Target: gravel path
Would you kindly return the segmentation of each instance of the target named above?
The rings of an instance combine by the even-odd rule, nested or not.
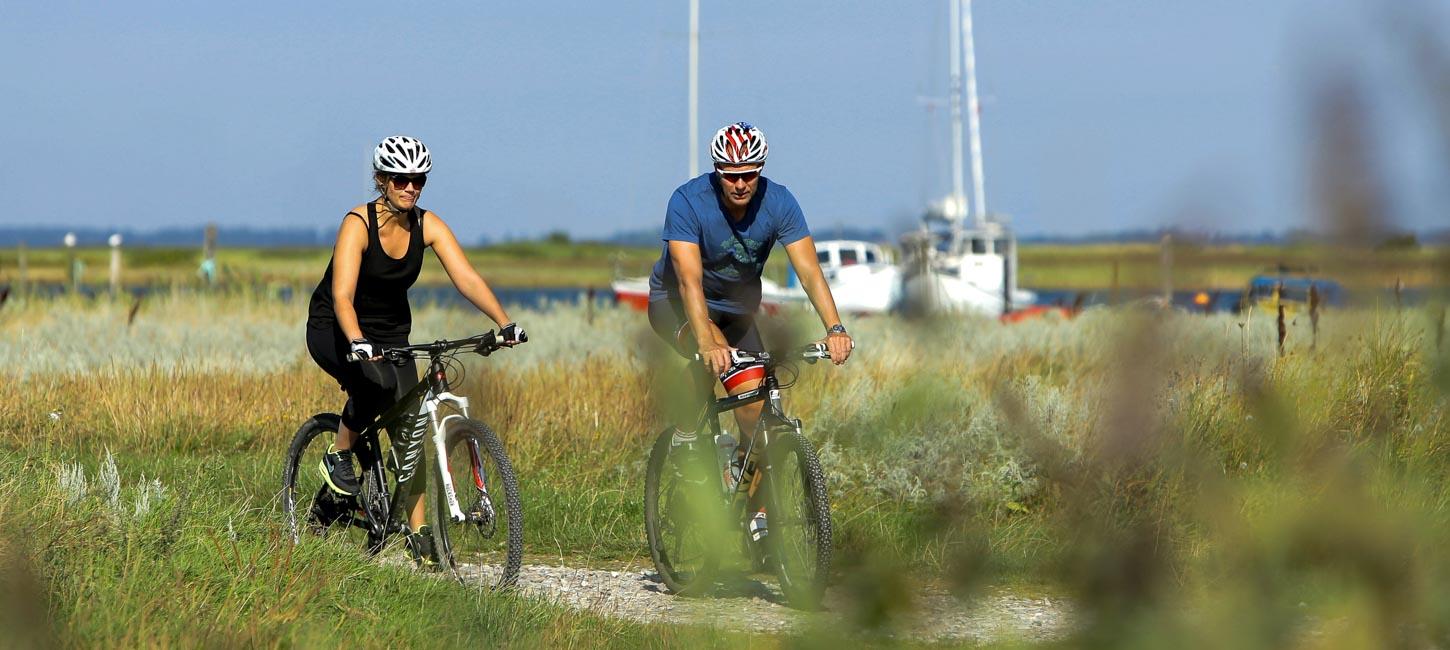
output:
[[[743,578],[727,593],[705,598],[684,598],[669,594],[655,572],[524,564],[518,585],[524,594],[582,610],[644,623],[676,623],[703,624],[729,629],[760,632],[783,632],[818,625],[838,627],[845,621],[840,612],[849,606],[841,593],[828,592],[824,612],[808,613],[786,607],[775,585]],[[966,603],[941,590],[929,588],[917,594],[917,620],[902,626],[912,638],[929,641],[995,642],[1012,640],[1041,641],[1060,639],[1068,632],[1073,613],[1066,603],[1051,598],[1024,596],[1003,591],[990,593]],[[498,580],[499,566],[467,564],[460,572],[467,584],[490,585]]]

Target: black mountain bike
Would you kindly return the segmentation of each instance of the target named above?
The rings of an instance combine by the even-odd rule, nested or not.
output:
[[[367,551],[376,554],[384,548],[390,536],[407,530],[401,508],[404,491],[397,480],[399,473],[430,472],[426,479],[432,533],[440,561],[461,581],[458,571],[461,558],[502,553],[505,559],[498,587],[513,586],[521,566],[523,547],[523,518],[516,476],[500,440],[486,424],[468,417],[468,398],[450,393],[450,375],[462,375],[462,365],[453,357],[465,351],[487,356],[503,346],[492,331],[468,338],[386,349],[381,352],[384,361],[400,365],[426,355],[429,361],[423,379],[358,438],[352,450],[361,467],[361,491],[355,496],[338,495],[325,485],[318,466],[339,426],[339,415],[331,413],[314,414],[296,433],[288,451],[283,473],[283,505],[293,541],[299,543],[303,529],[323,534],[335,530],[363,532]],[[414,442],[400,455],[389,453],[386,463],[377,432],[387,428],[390,435]],[[414,422],[415,431],[395,431],[404,422]]]
[[[648,463],[645,487],[645,523],[651,555],[659,575],[670,590],[683,595],[701,595],[715,587],[730,539],[741,539],[757,570],[773,570],[790,605],[808,610],[819,606],[830,568],[832,527],[825,479],[813,446],[801,433],[801,420],[788,417],[782,409],[781,392],[795,383],[795,361],[813,362],[830,358],[823,343],[813,343],[791,354],[789,359],[777,359],[765,353],[748,355],[765,364],[765,379],[757,389],[713,401],[704,409],[696,426],[698,438],[694,448],[673,445],[673,427],[666,427],[655,439]],[[746,444],[744,467],[736,464],[734,450],[722,450],[710,441],[721,441],[720,414],[761,400],[767,403],[753,437]],[[767,533],[757,541],[750,526],[759,506],[766,507]],[[777,378],[777,370],[789,370],[792,379],[783,385]],[[695,370],[705,372],[697,360]]]

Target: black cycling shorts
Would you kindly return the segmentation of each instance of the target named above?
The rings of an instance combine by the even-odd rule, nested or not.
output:
[[[681,303],[666,299],[649,302],[648,317],[652,329],[674,349],[687,358],[693,357],[698,351]],[[764,346],[752,314],[739,314],[708,308],[708,317],[722,332],[730,346],[744,351],[763,352]]]
[[[377,416],[394,404],[418,383],[417,363],[412,360],[401,366],[386,362],[352,362],[345,358],[351,350],[350,344],[335,323],[324,327],[308,326],[306,338],[309,354],[319,366],[336,380],[349,397],[340,419],[351,431],[360,432],[372,425]],[[368,339],[376,347],[395,347],[408,345],[406,338]]]

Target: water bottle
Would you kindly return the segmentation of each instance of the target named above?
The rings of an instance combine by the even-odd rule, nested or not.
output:
[[[723,481],[727,491],[734,491],[739,480],[740,474],[736,459],[738,444],[734,437],[727,432],[723,432],[715,438],[717,450],[718,467],[723,468]]]
[[[761,508],[750,520],[748,527],[752,540],[758,542],[768,535],[767,520],[765,508]]]

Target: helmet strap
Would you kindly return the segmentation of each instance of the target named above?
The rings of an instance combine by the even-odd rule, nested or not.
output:
[[[385,191],[380,198],[382,199],[382,203],[386,210],[396,217],[408,214],[403,210],[394,205],[388,197]]]
[[[380,188],[380,198],[383,205],[386,209],[396,215],[401,215],[406,213],[393,203],[388,195],[388,186],[391,182],[390,178],[392,174],[385,172],[381,172],[384,176],[383,182]]]
[[[399,215],[403,214],[403,211],[391,202],[390,197],[389,199],[385,190],[382,198],[383,198],[385,204],[389,211],[393,212],[395,214]]]

